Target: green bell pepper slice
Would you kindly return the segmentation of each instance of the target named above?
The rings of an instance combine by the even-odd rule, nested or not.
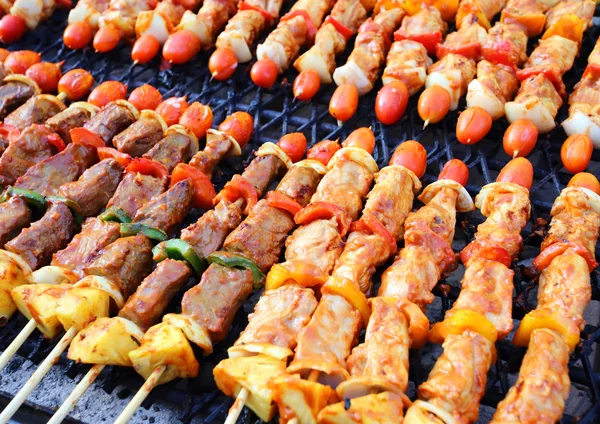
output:
[[[262,286],[261,282],[264,280],[265,276],[257,265],[252,261],[244,257],[227,252],[220,251],[211,254],[207,257],[207,261],[212,264],[213,263],[226,267],[240,269],[247,269],[251,271],[253,277],[255,288]]]
[[[190,244],[183,240],[179,239],[173,239],[159,243],[153,250],[154,259],[156,262],[160,262],[168,258],[176,260],[186,261],[195,271],[198,276],[201,276],[206,268],[206,260],[198,255]]]

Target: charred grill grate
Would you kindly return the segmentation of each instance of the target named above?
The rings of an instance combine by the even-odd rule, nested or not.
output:
[[[328,114],[328,101],[335,87],[326,87],[309,105],[294,101],[290,89],[296,71],[288,71],[282,83],[269,90],[256,89],[249,81],[249,66],[240,66],[232,81],[222,83],[211,81],[206,65],[209,54],[203,54],[190,64],[158,72],[158,59],[150,66],[131,66],[130,48],[122,47],[107,55],[97,55],[89,49],[82,52],[69,51],[60,38],[66,22],[66,11],[60,11],[10,49],[29,49],[41,52],[45,61],[65,61],[63,70],[82,67],[91,71],[97,82],[116,78],[133,88],[148,82],[159,88],[165,97],[187,94],[190,101],[199,101],[212,107],[215,123],[221,122],[226,115],[236,110],[247,110],[255,119],[255,133],[251,146],[245,153],[244,159],[263,142],[276,140],[283,134],[294,131],[304,131],[311,145],[322,139],[343,138],[357,126],[372,126],[378,139],[374,156],[380,166],[385,165],[393,149],[404,139],[417,139],[428,149],[428,168],[423,183],[432,183],[444,162],[455,156],[469,164],[471,175],[468,190],[474,196],[483,185],[493,181],[508,159],[502,148],[501,141],[506,125],[505,119],[495,123],[491,132],[484,141],[472,147],[460,145],[453,136],[457,113],[451,113],[442,123],[423,130],[416,111],[416,98],[411,99],[405,117],[396,125],[386,128],[375,119],[373,111],[374,93],[362,98],[355,118],[341,128]],[[185,423],[222,423],[232,401],[217,390],[212,379],[212,367],[226,356],[226,348],[232,344],[245,326],[259,294],[254,294],[240,311],[226,340],[215,348],[215,353],[203,359],[199,376],[195,380],[178,381],[156,388],[134,417],[135,422],[169,422],[176,418]],[[535,178],[531,196],[533,205],[531,221],[525,231],[524,250],[515,269],[514,319],[519,320],[535,305],[535,277],[529,267],[539,248],[552,203],[571,176],[561,169],[559,150],[565,135],[560,128],[541,140],[529,158],[534,165]],[[600,358],[597,353],[600,340],[600,280],[598,270],[592,274],[593,299],[586,315],[588,323],[582,335],[583,342],[573,354],[570,362],[571,394],[567,402],[563,423],[592,423],[600,421]],[[132,369],[108,367],[72,412],[73,416],[85,423],[112,422],[141,384],[141,379]],[[488,375],[488,385],[480,412],[480,423],[489,422],[496,405],[515,381],[525,350],[513,347],[508,340],[498,344],[499,359]],[[57,407],[90,367],[69,362],[64,356],[29,399],[29,405],[46,413]],[[0,375],[0,395],[10,399],[53,347],[38,334],[31,337]],[[409,395],[414,398],[416,387],[425,380],[441,350],[439,346],[428,346],[420,351],[411,352],[410,385]],[[438,321],[456,298],[462,273],[460,269],[435,289],[436,300],[427,313],[432,321]],[[587,57],[600,33],[600,21],[595,17],[595,26],[586,32],[579,60],[564,79],[569,91],[582,76]],[[478,212],[460,216],[454,248],[458,252],[472,238],[476,225],[483,220]],[[230,159],[220,167],[214,179],[218,189],[245,164],[240,160]],[[0,349],[5,349],[26,321],[20,316],[0,330]],[[600,177],[600,152],[595,152],[589,170]],[[245,409],[239,421],[245,423],[259,422],[253,414]],[[566,117],[567,104],[559,111],[559,123]],[[198,214],[192,214],[184,225],[196,220]],[[180,303],[181,295],[172,302],[171,309]]]

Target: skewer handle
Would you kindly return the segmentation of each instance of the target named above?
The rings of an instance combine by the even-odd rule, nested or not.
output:
[[[3,369],[12,357],[23,344],[28,337],[32,334],[36,327],[36,323],[34,319],[30,319],[28,323],[0,356],[0,371]]]
[[[235,424],[244,407],[244,406],[250,392],[245,388],[242,388],[232,406],[229,411],[227,418],[223,424]]]
[[[162,375],[166,370],[167,365],[159,365],[148,378],[143,385],[117,419],[114,424],[124,424],[128,423],[132,416],[152,390],[156,385]]]
[[[77,329],[75,327],[71,327],[65,334],[54,348],[16,395],[13,399],[0,414],[0,424],[6,424],[13,415],[17,412],[19,408],[57,361],[61,355],[68,346],[77,333]]]
[[[48,422],[47,424],[58,424],[62,422],[69,412],[95,380],[100,373],[104,369],[105,365],[94,365],[83,378],[76,387],[70,394],[57,411]]]

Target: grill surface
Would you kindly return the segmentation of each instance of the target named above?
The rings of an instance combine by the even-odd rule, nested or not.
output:
[[[241,160],[230,159],[221,165],[214,178],[217,190],[247,163],[252,151],[264,142],[277,140],[281,135],[294,131],[303,131],[311,145],[320,140],[342,138],[358,126],[372,126],[377,138],[374,156],[380,166],[385,166],[396,145],[407,139],[418,139],[428,150],[428,167],[423,183],[433,182],[443,163],[454,157],[467,162],[471,172],[468,190],[474,197],[483,185],[492,182],[509,158],[503,151],[501,140],[507,124],[504,119],[494,123],[492,130],[482,142],[470,148],[457,142],[454,132],[457,115],[454,111],[441,123],[423,130],[416,109],[416,97],[411,98],[405,117],[397,124],[389,127],[381,125],[373,115],[374,93],[362,97],[356,117],[340,128],[328,112],[328,102],[335,86],[325,87],[310,104],[294,101],[290,88],[296,71],[289,71],[272,90],[257,89],[250,81],[248,64],[240,66],[232,80],[222,83],[211,81],[207,68],[208,54],[202,54],[190,64],[158,72],[158,59],[149,66],[131,66],[130,47],[122,47],[107,55],[97,55],[90,49],[74,53],[63,46],[61,36],[66,23],[67,12],[59,11],[49,20],[9,49],[29,49],[42,53],[44,61],[65,61],[63,71],[78,67],[90,70],[98,82],[110,79],[120,80],[132,89],[145,83],[154,84],[166,97],[186,94],[190,103],[197,100],[211,106],[216,124],[232,111],[241,110],[249,112],[255,118],[255,133]],[[235,340],[247,322],[247,318],[259,296],[256,292],[241,309],[226,340],[217,346],[213,354],[205,358],[197,352],[202,364],[199,376],[194,380],[176,381],[156,388],[131,421],[157,423],[179,421],[186,423],[222,423],[232,402],[217,390],[212,377],[212,367],[226,356],[226,350]],[[530,266],[539,249],[552,203],[571,176],[562,169],[559,153],[565,135],[560,127],[548,136],[541,137],[529,158],[534,166],[535,176],[531,194],[533,208],[531,221],[524,233],[524,249],[515,269],[515,296],[513,302],[515,327],[526,312],[535,307],[536,285]],[[572,386],[562,423],[600,423],[600,359],[597,354],[600,337],[600,278],[597,270],[592,273],[593,299],[586,313],[587,325],[582,335],[583,342],[572,355],[569,370]],[[70,414],[72,419],[87,423],[112,422],[141,385],[142,379],[130,368],[107,367]],[[486,393],[480,409],[480,423],[489,422],[497,404],[515,381],[525,350],[513,347],[508,339],[498,344],[498,360],[489,373]],[[90,367],[66,361],[65,354],[28,400],[28,405],[44,414],[56,409]],[[0,395],[10,399],[54,346],[36,332],[0,374]],[[420,351],[410,353],[410,396],[414,399],[416,386],[425,381],[442,347],[428,345]],[[428,315],[432,322],[439,321],[458,294],[464,268],[460,267],[449,279],[440,283],[449,285],[451,290],[435,290],[436,300],[429,308]],[[564,77],[569,92],[582,75],[588,55],[600,33],[600,9],[596,9],[593,27],[587,31],[578,62]],[[459,252],[473,236],[476,225],[484,220],[478,212],[460,215],[454,249]],[[0,332],[0,350],[4,350],[25,323],[24,317],[15,317]],[[600,177],[600,151],[595,151],[588,170]],[[260,421],[250,412],[244,409],[239,422],[252,423]],[[169,307],[175,311],[180,303],[182,292]],[[567,104],[559,112],[558,123],[566,117]],[[193,213],[183,225],[194,222],[198,215]],[[30,414],[20,420],[34,422]],[[196,283],[191,280],[186,289]]]

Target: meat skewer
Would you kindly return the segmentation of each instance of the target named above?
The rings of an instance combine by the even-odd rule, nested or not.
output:
[[[99,19],[105,11],[109,8],[111,0],[80,0],[73,9],[69,12],[68,19],[68,24],[63,33],[63,40],[66,46],[72,49],[80,49],[84,48],[92,42],[93,36],[99,29]]]
[[[468,178],[468,168],[461,162],[455,159],[445,165],[437,182],[426,188],[420,197],[426,205],[406,219],[405,246],[388,269],[382,274],[382,283],[378,296],[370,300],[371,312],[364,343],[354,348],[346,363],[348,374],[347,379],[337,386],[336,391],[339,399],[352,399],[351,409],[346,411],[343,403],[330,404],[319,413],[319,422],[329,423],[337,422],[350,414],[355,418],[368,416],[372,411],[371,404],[380,402],[385,407],[378,407],[378,422],[395,422],[402,415],[403,403],[409,404],[404,395],[408,385],[408,348],[419,348],[427,341],[429,322],[421,310],[434,299],[430,292],[442,276],[451,272],[457,264],[451,247],[456,220],[456,211],[474,210],[473,203],[463,187]]]
[[[476,204],[487,220],[479,225],[474,240],[461,251],[461,259],[466,267],[461,293],[451,309],[446,312],[444,321],[434,325],[429,339],[434,342],[443,342],[444,353],[438,359],[427,380],[418,389],[419,399],[406,412],[405,423],[432,423],[441,420],[447,421],[476,422],[478,415],[479,402],[485,389],[486,375],[494,355],[494,343],[499,338],[504,338],[512,329],[511,303],[513,271],[509,267],[513,259],[519,252],[522,242],[520,233],[528,222],[530,210],[529,191],[533,177],[533,168],[526,158],[516,158],[506,165],[494,183],[484,186],[476,198]],[[457,373],[458,368],[465,371]]]
[[[0,19],[0,40],[4,43],[10,43],[18,41],[27,30],[33,30],[43,21],[49,18],[57,8],[70,8],[73,3],[69,0],[14,0],[16,1],[9,0],[1,2],[0,7],[1,11],[7,14]]]
[[[554,202],[551,212],[552,219],[550,229],[541,246],[541,251],[533,264],[540,272],[537,308],[525,316],[515,334],[512,342],[518,346],[528,346],[516,384],[498,406],[492,422],[497,423],[518,420],[523,423],[544,422],[556,422],[562,415],[570,387],[568,368],[569,355],[580,341],[580,332],[585,326],[583,312],[591,298],[590,274],[597,265],[594,256],[600,222],[600,182],[590,174],[579,174],[574,177]],[[580,177],[585,177],[590,180],[582,183]],[[553,387],[548,391],[542,388]]]

